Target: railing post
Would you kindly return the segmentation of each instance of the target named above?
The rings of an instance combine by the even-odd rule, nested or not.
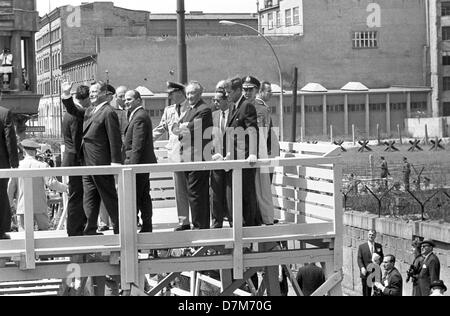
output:
[[[334,227],[335,231],[334,254],[334,271],[338,272],[342,271],[343,265],[343,255],[342,251],[344,242],[343,241],[343,235],[344,227],[343,218],[342,201],[342,197],[340,193],[342,186],[342,166],[339,164],[333,164],[334,176],[334,204],[335,214]],[[330,295],[335,296],[342,296],[342,287],[337,285],[331,292],[330,290]]]
[[[241,168],[238,170],[233,170],[233,239],[234,243],[233,256],[234,279],[243,279],[244,275],[243,258],[243,214],[242,203],[243,199],[242,194],[242,177],[243,173]]]
[[[35,257],[34,227],[34,205],[33,201],[34,197],[33,186],[33,178],[24,178],[24,207],[25,211],[24,215],[25,235],[25,270],[32,270],[36,268]]]
[[[119,221],[121,248],[121,281],[123,290],[131,290],[132,285],[139,286],[138,277],[139,279],[138,263],[137,240],[137,231],[136,220],[137,216],[136,203],[136,185],[135,176],[132,169],[123,169],[119,177]]]

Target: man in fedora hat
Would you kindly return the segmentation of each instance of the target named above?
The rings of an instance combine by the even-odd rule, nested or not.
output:
[[[447,290],[447,288],[442,280],[440,280],[432,283],[430,287],[431,291],[430,297],[431,296],[444,296],[444,294]]]
[[[44,231],[49,229],[50,225],[48,214],[47,195],[45,190],[46,186],[51,190],[63,193],[68,191],[67,185],[59,182],[53,177],[45,177],[40,178],[33,178],[33,195],[34,217],[40,231]],[[19,230],[23,232],[25,223],[24,221],[25,209],[24,200],[25,196],[24,187],[24,178],[12,178],[9,183],[8,190],[8,194],[10,203],[13,204],[15,198],[17,202],[16,210],[17,210]],[[42,169],[49,168],[48,164],[39,161],[35,158],[40,145],[34,141],[26,139],[20,143],[24,151],[25,158],[19,163],[19,169]]]
[[[423,265],[418,277],[418,282],[422,296],[429,296],[431,291],[430,287],[433,282],[440,280],[440,263],[439,259],[433,252],[436,245],[432,240],[426,240],[421,243],[422,255],[424,258]]]

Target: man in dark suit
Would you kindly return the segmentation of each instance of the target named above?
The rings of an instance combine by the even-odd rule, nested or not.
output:
[[[257,86],[258,82],[256,78],[248,77],[244,83],[238,78],[232,80],[231,89],[229,96],[230,100],[233,102],[231,112],[228,118],[226,138],[225,142],[227,155],[233,160],[247,160],[252,165],[257,164],[258,144],[258,133],[257,114],[254,104],[248,101],[242,93],[243,90],[254,90]],[[244,226],[259,226],[261,223],[260,216],[257,205],[255,185],[255,179],[256,169],[244,169],[242,178],[243,222]],[[232,171],[227,173],[226,182],[226,188],[228,205],[232,205],[232,190],[233,184]]]
[[[384,275],[382,283],[376,282],[374,285],[376,289],[380,292],[380,296],[390,296],[401,297],[403,293],[403,280],[401,275],[399,271],[395,267],[396,260],[395,256],[391,255],[387,255],[383,261]]]
[[[363,296],[372,296],[372,288],[367,286],[367,280],[369,276],[368,270],[368,266],[372,263],[372,258],[374,253],[378,254],[381,258],[382,261],[384,257],[383,252],[382,245],[375,242],[378,233],[374,230],[370,230],[368,234],[368,242],[363,244],[359,246],[357,259],[359,268],[361,273]]]
[[[101,81],[92,85],[90,89],[90,98],[91,106],[87,110],[83,110],[76,107],[69,93],[67,93],[67,85],[71,90],[71,84],[63,83],[63,102],[66,108],[69,113],[78,117],[82,117],[84,121],[83,128],[83,139],[82,143],[83,157],[83,165],[88,166],[96,166],[121,165],[122,161],[122,144],[119,121],[117,115],[109,104],[107,93],[107,85]],[[84,208],[87,218],[87,224],[84,231],[84,235],[97,235],[99,208],[102,200],[111,219],[115,234],[119,234],[118,209],[118,198],[115,183],[114,175],[107,175],[105,176],[83,176],[84,202]]]
[[[64,139],[65,149],[62,167],[74,167],[81,166],[81,147],[83,135],[83,120],[79,117],[70,114],[66,112],[63,118],[62,131]],[[73,176],[69,178],[69,194],[67,208],[67,232],[69,237],[76,236],[82,236],[83,234],[87,219],[83,207],[83,184],[81,176]],[[75,104],[81,109],[86,109],[90,106],[89,93],[89,87],[82,85],[77,88],[76,95],[76,100]]]
[[[226,155],[225,148],[223,143],[230,112],[230,106],[226,89],[219,83],[214,97],[213,102],[219,110],[213,112],[213,161],[218,161],[223,160]],[[214,229],[219,229],[223,227],[223,223],[224,217],[230,218],[230,207],[227,202],[226,195],[226,174],[225,170],[215,170],[211,172],[211,183],[212,195],[211,199],[212,227]],[[222,85],[226,85],[225,81]]]
[[[17,140],[11,112],[7,109],[0,106],[0,169],[18,168],[19,164]],[[0,239],[9,239],[9,235],[5,234],[11,230],[11,211],[7,192],[9,179],[0,179]]]
[[[310,296],[325,283],[325,275],[323,269],[319,267],[314,263],[310,263],[299,269],[297,276],[297,280],[300,287],[303,292],[304,296]]]
[[[157,164],[157,159],[154,152],[153,139],[153,130],[152,123],[148,114],[142,104],[142,98],[138,91],[128,91],[125,96],[126,99],[125,106],[129,116],[129,123],[125,130],[124,154],[125,158],[124,165],[150,164]],[[140,233],[147,233],[152,232],[152,201],[150,195],[150,188],[149,173],[136,175],[136,188],[137,210],[141,212],[141,216],[143,223]]]
[[[430,287],[433,282],[440,280],[440,263],[439,259],[433,252],[436,245],[432,240],[426,240],[421,243],[422,255],[424,259],[422,268],[419,274],[418,279],[418,283],[422,296],[429,296],[431,293]]]
[[[204,157],[205,148],[207,147],[211,139],[206,135],[205,131],[212,128],[213,124],[211,108],[202,100],[203,88],[201,84],[194,81],[189,84],[186,89],[187,100],[191,108],[181,122],[179,126],[179,130],[174,133],[179,135],[181,144],[181,156],[183,162],[199,162],[209,160],[212,157]],[[186,172],[186,176],[188,184],[188,195],[194,229],[210,229],[209,179],[210,171],[196,171],[192,172]]]

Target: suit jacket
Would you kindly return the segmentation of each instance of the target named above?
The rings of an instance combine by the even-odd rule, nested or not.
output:
[[[258,128],[257,113],[254,104],[248,101],[242,96],[238,102],[236,108],[231,110],[228,119],[226,141],[225,143],[226,147],[226,152],[231,152],[233,160],[247,159],[250,155],[254,155],[258,156]],[[245,142],[242,136],[240,141],[238,136],[241,132],[245,132]]]
[[[206,135],[205,131],[213,127],[213,121],[211,108],[201,99],[193,108],[191,108],[182,120],[181,123],[188,123],[187,129],[190,131],[190,143],[189,140],[189,136],[180,136],[180,141],[184,159],[185,161],[190,158],[190,162],[210,160],[209,157],[204,157],[204,150],[211,140],[211,135]],[[202,147],[196,146],[196,143],[202,144]],[[201,137],[201,142],[197,139]]]
[[[357,258],[359,269],[363,268],[363,267],[367,269],[368,265],[372,264],[372,255],[367,241],[366,243],[362,244],[359,246]],[[381,258],[382,261],[384,257],[382,246],[381,244],[375,243],[375,248],[374,250]],[[365,279],[368,276],[365,276],[361,275],[361,278]]]
[[[394,268],[385,279],[383,285],[386,287],[382,294],[382,296],[399,296],[401,297],[403,293],[403,280],[401,275],[399,271],[395,268]]]
[[[92,106],[87,109],[82,109],[75,106],[72,98],[66,99],[63,98],[63,103],[69,113],[83,119],[83,139],[82,143],[83,157],[84,164],[87,166],[98,166],[109,165],[112,163],[122,164],[122,141],[119,120],[113,108],[107,103],[102,106],[96,113],[94,113],[95,107]]]
[[[128,165],[143,164],[153,164],[158,162],[154,152],[152,123],[147,113],[143,107],[135,112],[128,125],[125,129],[124,153],[125,159],[124,164]]]
[[[15,130],[12,118],[12,114],[9,110],[5,108],[0,106],[0,169],[17,168],[19,164],[17,141]]]
[[[433,253],[429,256],[423,261],[423,265],[418,277],[418,283],[422,296],[429,296],[431,292],[430,287],[432,282],[440,280],[440,262],[438,257]]]
[[[83,136],[83,120],[69,113],[65,113],[63,118],[62,129],[63,138],[64,136],[65,150],[64,157],[62,166],[65,167],[76,166],[80,166],[81,156],[81,148]]]

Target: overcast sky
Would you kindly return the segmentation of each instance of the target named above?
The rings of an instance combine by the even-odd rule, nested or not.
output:
[[[186,11],[201,11],[213,13],[256,13],[256,0],[185,0]],[[116,0],[104,1],[100,0],[99,2],[113,2],[116,6],[125,8],[149,11],[153,13],[175,13],[176,11],[177,0]],[[84,2],[93,2],[95,1],[79,0],[37,0],[37,8],[41,16],[49,12],[49,6],[53,10],[54,8],[65,5],[78,5]]]

